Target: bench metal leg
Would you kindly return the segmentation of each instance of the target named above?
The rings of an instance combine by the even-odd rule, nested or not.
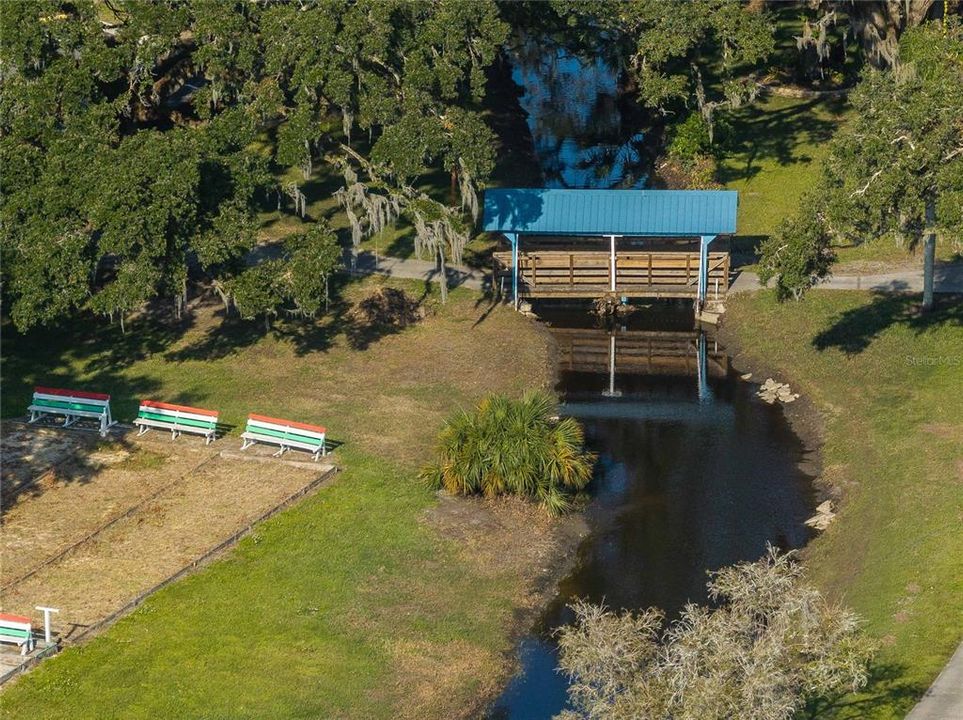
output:
[[[69,415],[65,415],[65,421],[63,427],[68,427],[72,425],[79,420],[79,416]]]
[[[290,449],[287,446],[281,445],[280,449],[276,452],[272,454],[272,457],[278,457],[282,455],[287,451]]]
[[[249,447],[255,444],[255,442],[251,440],[245,439],[243,439],[241,450],[245,450]]]
[[[150,428],[148,428],[150,427],[145,425],[141,425],[137,434],[138,437],[143,435],[147,433]]]

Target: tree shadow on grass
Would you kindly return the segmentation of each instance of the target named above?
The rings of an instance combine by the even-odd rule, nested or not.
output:
[[[819,698],[810,701],[798,717],[810,720],[853,719],[873,716],[875,710],[885,710],[888,716],[900,717],[906,714],[926,690],[926,686],[904,680],[905,666],[891,663],[875,663],[869,668],[868,685],[857,694],[851,694],[830,698]]]
[[[262,319],[245,320],[222,309],[215,314],[219,321],[211,326],[201,338],[182,348],[164,353],[165,359],[172,362],[217,360],[227,358],[255,345],[268,336],[291,344],[297,356],[328,352],[336,343],[339,336],[344,336],[353,350],[364,350],[388,335],[396,334],[412,323],[397,323],[366,318],[353,311],[368,298],[354,304],[344,296],[347,286],[359,280],[346,274],[333,277],[329,302],[318,318],[282,317],[275,319],[267,331]],[[412,302],[420,309],[430,294],[430,281],[425,281],[421,296]]]
[[[838,125],[836,119],[818,117],[814,111],[816,105],[826,105],[833,114],[840,113],[844,100],[813,99],[809,101],[791,105],[775,110],[760,106],[750,106],[740,115],[739,134],[728,143],[728,155],[735,160],[744,155],[745,162],[735,162],[729,165],[722,164],[717,173],[717,179],[723,183],[749,180],[762,170],[756,161],[771,159],[781,165],[786,165],[803,162],[811,162],[812,158],[797,153],[797,148],[821,144],[829,140]]]
[[[945,324],[963,325],[963,297],[943,294],[937,295],[934,310],[924,314],[919,311],[920,295],[876,292],[871,302],[842,312],[835,317],[832,325],[815,336],[812,341],[813,347],[818,350],[839,349],[849,356],[861,353],[888,328],[894,325],[903,325],[920,334],[931,328]]]

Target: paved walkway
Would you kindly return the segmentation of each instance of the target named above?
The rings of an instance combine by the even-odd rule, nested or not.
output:
[[[414,259],[405,259],[381,256],[377,258],[370,252],[361,252],[353,264],[350,254],[346,255],[344,264],[350,273],[359,275],[378,274],[406,279],[421,280],[427,282],[439,282],[440,272],[437,262]],[[481,290],[489,285],[487,273],[461,265],[450,265],[445,268],[449,287],[464,286],[472,289]]]
[[[439,282],[440,272],[436,262],[414,259],[404,259],[384,256],[377,258],[370,252],[359,253],[353,265],[349,254],[345,258],[345,266],[355,275],[377,274],[429,282]],[[824,289],[855,290],[871,290],[881,292],[922,292],[922,269],[874,274],[856,275],[835,274],[817,286]],[[486,272],[464,266],[449,265],[446,269],[450,287],[462,286],[478,290],[488,287],[491,280]],[[935,293],[963,293],[963,263],[937,265],[935,276]],[[759,289],[758,277],[754,272],[737,272],[729,292],[744,292]]]
[[[826,289],[853,290],[870,290],[880,292],[922,292],[922,269],[909,270],[885,273],[857,275],[833,275],[816,287]],[[934,292],[942,293],[963,293],[963,263],[937,265],[935,272]],[[758,275],[750,272],[740,272],[730,288],[730,292],[743,292],[759,289]]]
[[[923,697],[908,715],[906,720],[960,720],[963,716],[963,644],[962,642],[943,670]]]

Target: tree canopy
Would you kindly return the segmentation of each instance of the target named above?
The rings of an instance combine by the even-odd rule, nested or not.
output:
[[[181,307],[189,274],[199,271],[223,290],[253,289],[256,276],[267,283],[268,270],[245,270],[245,257],[256,242],[256,213],[278,183],[269,172],[269,162],[302,169],[307,177],[320,158],[349,163],[353,130],[366,131],[374,142],[366,158],[387,187],[408,187],[421,175],[439,168],[452,173],[467,208],[475,207],[474,190],[493,169],[493,136],[478,112],[486,68],[508,33],[493,2],[370,0],[242,3],[123,0],[66,2],[49,1],[0,5],[0,82],[0,159],[5,167],[0,221],[2,225],[4,287],[14,322],[21,328],[52,321],[81,308],[120,317],[154,297],[168,297]],[[263,132],[277,133],[269,159],[252,146]],[[306,303],[303,292],[321,291],[302,284],[295,310],[318,306],[317,297]],[[293,246],[281,252],[289,260],[301,257]],[[257,305],[247,293],[237,307]],[[263,283],[261,301],[274,295]]]
[[[768,554],[757,562],[740,564],[714,573],[708,585],[712,607],[687,604],[678,619],[666,627],[664,614],[655,608],[639,613],[615,613],[603,607],[582,602],[575,604],[576,624],[564,627],[560,632],[561,668],[570,677],[569,698],[573,709],[562,713],[558,720],[660,718],[752,718],[756,720],[788,720],[811,699],[857,690],[865,684],[872,645],[860,635],[855,615],[826,601],[818,591],[804,583],[801,569],[792,554],[780,555],[771,547]]]
[[[776,234],[762,246],[762,280],[774,277],[780,297],[798,297],[829,272],[834,258],[831,241],[918,243],[928,229],[957,236],[963,233],[963,28],[958,20],[927,23],[905,32],[899,42],[899,63],[890,70],[869,69],[850,97],[854,116],[835,134],[817,186],[804,196],[797,214],[783,223]]]

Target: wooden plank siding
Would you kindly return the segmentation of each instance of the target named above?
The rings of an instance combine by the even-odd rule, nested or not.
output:
[[[597,297],[611,293],[611,256],[607,251],[545,250],[519,253],[519,296],[533,298],[570,297]],[[672,297],[683,298],[696,297],[700,261],[698,252],[644,251],[616,251],[615,274],[615,294],[630,297]],[[707,297],[714,298],[717,284],[720,297],[724,296],[729,286],[730,259],[728,252],[710,252],[708,256],[708,276]],[[507,251],[493,253],[495,285],[499,285],[505,277],[510,284],[512,273],[512,253]]]

